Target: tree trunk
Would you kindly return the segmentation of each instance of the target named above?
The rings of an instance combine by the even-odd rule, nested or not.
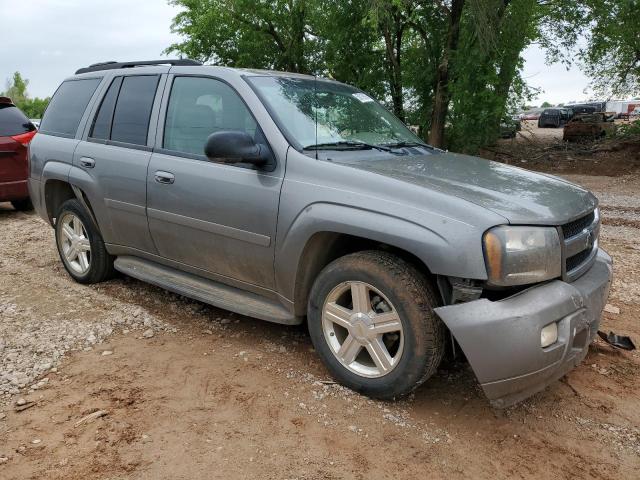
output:
[[[286,58],[286,70],[295,73],[310,73],[305,56],[305,32],[307,17],[306,2],[303,0],[290,0],[289,4],[290,12],[290,19],[288,41],[285,52]]]
[[[460,24],[465,0],[453,0],[450,12],[447,40],[437,74],[437,83],[432,114],[431,127],[429,138],[429,143],[434,146],[440,148],[444,146],[444,133],[446,120],[450,101],[449,80],[449,73],[451,57],[455,54],[458,47],[460,28]]]
[[[380,27],[385,43],[385,53],[386,59],[385,63],[394,113],[398,118],[404,121],[405,117],[404,112],[404,104],[402,76],[402,65],[401,61],[402,53],[402,45],[404,30],[404,25],[401,12],[399,12],[395,6],[391,11],[387,13],[388,16],[380,23]]]

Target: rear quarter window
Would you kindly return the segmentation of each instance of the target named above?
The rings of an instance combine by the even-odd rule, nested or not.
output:
[[[54,95],[45,113],[41,123],[40,132],[48,134],[67,137],[74,137],[84,113],[90,100],[101,81],[100,77],[91,79],[69,80],[62,83]]]
[[[15,106],[11,104],[0,104],[0,136],[12,136],[26,133],[33,130],[34,127],[27,117]]]

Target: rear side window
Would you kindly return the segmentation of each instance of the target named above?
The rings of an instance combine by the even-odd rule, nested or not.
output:
[[[115,108],[111,130],[111,141],[139,145],[146,145],[150,118],[159,78],[159,76],[128,76],[123,78]]]
[[[122,77],[116,77],[113,81],[106,94],[102,102],[99,110],[94,122],[91,132],[89,136],[93,138],[106,140],[110,139],[112,118],[118,95],[122,81]]]
[[[13,136],[31,131],[35,128],[28,119],[18,108],[11,104],[0,104],[0,136]]]
[[[44,133],[68,137],[74,137],[78,128],[80,121],[89,102],[96,89],[101,81],[101,79],[66,80],[56,92],[49,105],[42,120],[40,131]]]

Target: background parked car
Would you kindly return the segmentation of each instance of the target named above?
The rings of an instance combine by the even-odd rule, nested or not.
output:
[[[526,112],[525,112],[521,115],[521,119],[524,120],[538,120],[540,116],[540,111],[536,110],[531,110]]]
[[[17,210],[29,210],[33,208],[29,198],[27,182],[28,174],[27,147],[37,130],[36,126],[16,107],[8,97],[0,97],[0,201],[10,201]]]
[[[583,104],[585,105],[579,104],[575,104],[577,105],[571,105],[571,109],[573,110],[574,114],[574,116],[580,114],[591,114],[600,111],[598,107],[595,105]]]
[[[563,123],[567,123],[575,114],[576,113],[572,110],[574,109],[566,108],[561,108],[560,110],[561,114],[561,118],[563,122]]]
[[[566,109],[554,109],[545,109],[540,116],[538,120],[538,128],[545,128],[549,127],[558,128],[562,126],[569,120],[568,113]]]

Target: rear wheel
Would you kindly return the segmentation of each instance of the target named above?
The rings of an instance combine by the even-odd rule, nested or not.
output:
[[[85,284],[91,284],[100,282],[112,277],[114,273],[113,264],[113,257],[107,252],[101,235],[85,208],[75,199],[70,199],[63,204],[58,214],[55,225],[56,241],[60,257],[68,273],[75,281]]]
[[[321,272],[313,286],[309,300],[308,317],[310,336],[319,355],[336,380],[357,391],[376,398],[389,399],[405,395],[427,380],[437,369],[443,357],[445,333],[444,326],[432,310],[438,305],[438,298],[432,285],[415,267],[396,256],[385,252],[369,251],[349,255],[334,261]]]
[[[29,197],[25,199],[11,201],[12,206],[17,210],[20,211],[29,211],[33,210],[33,205]]]

